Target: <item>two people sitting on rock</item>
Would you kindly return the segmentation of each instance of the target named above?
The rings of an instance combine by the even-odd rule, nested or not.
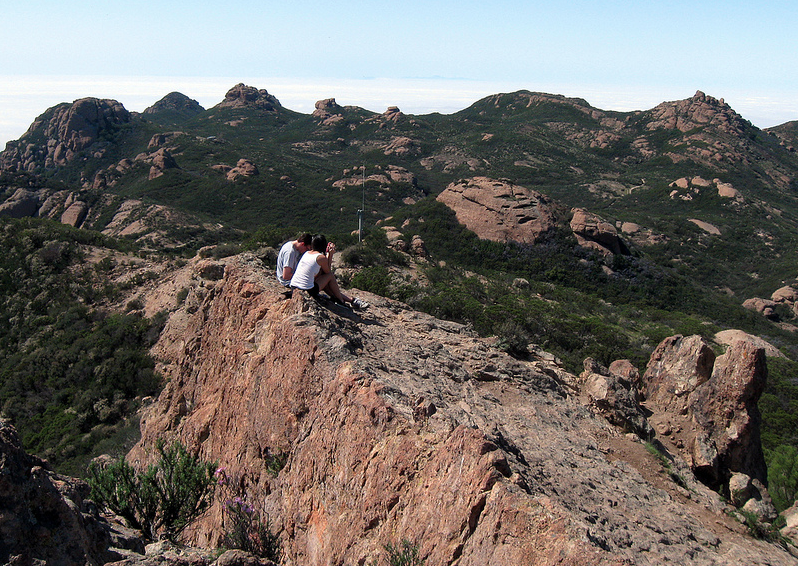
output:
[[[306,233],[292,241],[288,241],[281,247],[277,258],[276,275],[279,283],[285,287],[290,288],[292,278],[297,265],[301,256],[311,248],[312,238],[312,234]]]
[[[332,242],[328,243],[324,235],[318,234],[312,237],[311,249],[302,255],[290,280],[290,287],[307,291],[314,298],[323,290],[336,302],[340,304],[349,304],[356,309],[365,309],[370,305],[359,298],[350,297],[342,292],[332,271],[332,261],[336,246]]]

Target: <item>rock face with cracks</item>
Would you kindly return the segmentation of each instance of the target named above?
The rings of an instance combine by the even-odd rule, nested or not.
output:
[[[510,358],[462,325],[438,320],[381,297],[364,294],[371,308],[357,312],[297,295],[286,300],[269,267],[250,255],[216,261],[196,260],[185,267],[180,286],[188,292],[182,306],[173,313],[154,352],[169,383],[142,420],[142,440],[127,458],[141,466],[148,462],[158,438],[178,439],[205,459],[218,461],[236,486],[269,520],[280,537],[285,565],[370,564],[384,558],[384,544],[408,539],[428,565],[543,564],[615,565],[628,564],[795,564],[795,560],[779,547],[752,539],[723,512],[725,505],[716,494],[688,476],[686,490],[655,469],[640,441],[621,433],[581,404],[561,381],[562,370],[544,362],[525,362]],[[219,541],[223,518],[218,505],[188,531],[190,542],[209,545]],[[287,453],[286,463],[276,475],[268,470],[273,454]]]
[[[556,206],[549,198],[537,192],[509,182],[485,177],[475,177],[450,184],[436,199],[455,212],[459,222],[477,234],[481,238],[500,242],[511,241],[523,243],[534,243],[555,227],[557,213]]]

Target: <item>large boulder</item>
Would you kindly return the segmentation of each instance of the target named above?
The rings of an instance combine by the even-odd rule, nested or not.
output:
[[[83,566],[87,564],[102,564],[117,556],[107,551],[111,538],[110,531],[95,512],[88,511],[86,500],[89,494],[89,487],[84,481],[59,475],[49,469],[46,462],[24,452],[18,435],[13,426],[0,419],[0,564],[46,564],[52,566]]]
[[[755,297],[744,301],[742,305],[745,308],[762,314],[769,319],[775,319],[777,316],[775,309],[778,303],[772,300]]]
[[[661,342],[652,354],[642,380],[644,396],[650,405],[659,411],[680,414],[687,414],[687,396],[699,385],[711,378],[715,355],[708,342],[700,336],[688,336],[676,335],[667,338]]]
[[[768,481],[760,439],[760,416],[757,405],[766,381],[765,351],[751,341],[734,341],[723,355],[716,357],[706,340],[699,336],[676,336],[664,339],[652,355],[643,378],[643,389],[646,399],[645,406],[651,413],[649,421],[670,447],[681,453],[693,471],[705,484],[718,491],[728,493],[730,480],[735,473],[744,474],[764,487]]]
[[[238,160],[237,165],[225,173],[228,180],[233,181],[239,177],[249,177],[258,175],[259,171],[257,167],[254,163],[247,159],[242,158]]]
[[[610,223],[605,221],[597,215],[580,208],[573,208],[570,226],[580,246],[597,252],[605,256],[616,254],[629,254],[627,246],[619,236],[615,227]]]
[[[714,340],[720,344],[730,346],[739,341],[745,341],[749,342],[755,347],[764,349],[766,357],[774,357],[787,358],[777,347],[758,336],[752,335],[740,330],[734,329],[728,329],[715,333]]]
[[[641,438],[648,440],[653,436],[653,431],[640,404],[639,393],[635,383],[626,376],[611,371],[592,358],[587,358],[584,362],[584,370],[580,376],[580,391],[585,397],[585,401],[612,424],[628,432],[632,432]],[[624,366],[616,365],[616,368],[629,369]]]
[[[459,222],[475,233],[480,238],[499,242],[512,241],[523,243],[534,243],[551,230],[556,225],[557,211],[555,205],[549,198],[542,194],[504,180],[497,180],[484,177],[475,177],[450,184],[436,199],[454,211]]]
[[[66,224],[75,227],[80,227],[86,217],[89,207],[85,202],[76,200],[68,206],[61,216],[60,221],[62,224]]]
[[[733,344],[726,353],[716,359],[710,379],[700,385],[689,395],[688,406],[696,427],[696,435],[693,447],[694,469],[712,485],[717,486],[729,481],[730,472],[741,472],[766,485],[767,472],[760,440],[760,429],[761,419],[757,404],[765,387],[767,374],[764,350],[748,342],[740,341]]]
[[[0,205],[0,216],[6,216],[14,218],[19,218],[35,216],[37,214],[40,204],[40,199],[36,192],[31,191],[24,189],[18,189],[13,195]]]
[[[150,161],[151,166],[148,178],[152,180],[163,175],[166,170],[178,168],[177,162],[168,150],[164,148],[160,148],[146,159]]]

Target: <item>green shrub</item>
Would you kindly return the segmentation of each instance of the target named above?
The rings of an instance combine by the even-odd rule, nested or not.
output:
[[[528,346],[531,338],[522,325],[510,319],[499,324],[496,333],[499,339],[498,346],[514,356],[525,356],[528,352]]]
[[[225,468],[218,468],[214,474],[218,485],[224,494],[222,503],[224,531],[221,543],[224,548],[231,549],[239,549],[276,562],[280,560],[281,550],[279,537],[273,533],[269,518],[262,519],[262,515],[247,499],[246,495],[242,493],[240,479],[232,480],[227,474]]]
[[[776,509],[780,512],[790,507],[798,498],[798,450],[795,446],[781,445],[772,450],[765,451],[768,468],[768,490]]]
[[[222,540],[222,546],[229,549],[239,549],[276,562],[279,561],[281,552],[278,537],[272,533],[270,521],[267,516],[265,521],[261,520],[260,515],[245,499],[235,498],[225,503],[224,511],[225,517],[225,534]]]
[[[354,287],[382,296],[389,296],[389,292],[392,282],[391,274],[385,267],[377,266],[373,266],[361,270],[354,275],[349,284]]]
[[[221,244],[201,251],[200,256],[206,258],[220,259],[241,253],[243,250],[242,246],[235,244]]]
[[[285,465],[289,456],[288,452],[277,451],[274,455],[270,452],[267,453],[264,459],[267,472],[274,477],[276,477]]]
[[[82,476],[95,453],[94,444],[120,433],[126,419],[136,412],[141,397],[155,394],[161,384],[148,350],[160,334],[162,324],[139,316],[112,314],[95,307],[97,302],[116,296],[119,286],[108,283],[107,274],[115,265],[108,255],[96,266],[83,262],[83,244],[119,248],[119,243],[91,230],[79,230],[42,219],[4,219],[0,220],[0,246],[5,252],[0,257],[0,395],[4,416],[13,422],[19,432],[26,450],[47,459],[60,473]],[[151,279],[155,274],[143,274],[142,280]]]
[[[761,521],[757,514],[743,509],[736,509],[736,513],[738,520],[746,526],[750,535],[755,538],[778,544],[786,549],[790,541],[780,533],[778,522],[774,523],[769,523]]]
[[[408,539],[404,539],[398,544],[388,543],[383,547],[387,553],[387,558],[389,566],[422,566],[425,561],[420,558],[418,545],[411,543]]]
[[[349,246],[341,252],[341,259],[344,264],[351,266],[373,266],[379,262],[379,252],[375,250],[366,247],[362,244],[356,244],[358,245]]]
[[[123,458],[104,468],[96,464],[90,465],[88,481],[92,491],[92,498],[98,503],[128,520],[132,526],[141,530],[145,538],[152,540],[162,537],[174,541],[185,528],[209,507],[216,482],[214,472],[217,467],[215,463],[207,463],[189,454],[181,443],[177,442],[167,448],[160,440],[156,446],[161,459],[143,472],[137,472]]]

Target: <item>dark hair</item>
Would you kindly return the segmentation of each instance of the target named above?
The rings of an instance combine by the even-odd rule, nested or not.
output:
[[[326,238],[323,234],[318,234],[313,236],[311,246],[314,251],[322,252],[322,253],[326,252],[327,242]]]
[[[312,235],[309,233],[304,233],[303,235],[298,238],[298,241],[304,244],[305,246],[310,247],[312,242]]]

